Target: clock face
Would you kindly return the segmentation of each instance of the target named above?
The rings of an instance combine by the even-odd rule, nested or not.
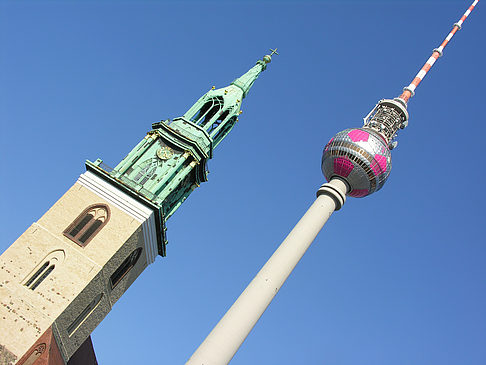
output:
[[[174,154],[174,152],[170,147],[166,146],[159,148],[156,153],[158,158],[159,158],[162,160],[167,160],[171,158]]]

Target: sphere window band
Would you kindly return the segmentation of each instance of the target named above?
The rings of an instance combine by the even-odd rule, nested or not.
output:
[[[323,172],[328,182],[334,177],[338,177],[344,180],[350,188],[348,195],[356,197],[363,197],[381,189],[388,177],[391,170],[391,154],[385,141],[377,132],[365,127],[363,128],[347,129],[337,134],[325,147],[323,156],[322,165]],[[346,168],[341,167],[346,160],[350,166]]]

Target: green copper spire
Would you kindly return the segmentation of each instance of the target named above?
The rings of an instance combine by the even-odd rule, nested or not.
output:
[[[212,148],[215,148],[228,134],[234,126],[241,111],[241,105],[243,98],[245,98],[251,87],[262,71],[266,70],[266,65],[271,62],[271,55],[278,54],[275,48],[271,54],[264,56],[262,60],[257,61],[256,65],[243,75],[234,81],[229,86],[219,89],[213,88],[204,95],[186,112],[182,118],[191,122],[202,128],[208,134],[212,141]]]
[[[206,162],[213,157],[213,150],[230,132],[238,120],[242,101],[259,75],[266,67],[277,50],[272,50],[272,54],[267,55],[245,74],[226,87],[219,89],[213,88],[206,93],[181,117],[154,123],[151,130],[114,169],[107,168],[100,159],[93,163],[87,161],[87,168],[96,173],[105,180],[121,189],[154,210],[159,233],[159,253],[165,256],[165,222],[179,207],[200,183],[207,181]]]
[[[256,65],[252,68],[246,73],[232,82],[231,85],[234,85],[240,88],[243,92],[243,98],[245,98],[253,84],[260,74],[260,73],[266,69],[266,65],[271,62],[271,57],[274,53],[278,55],[277,48],[273,50],[271,49],[272,54],[264,56],[262,60],[257,61]]]

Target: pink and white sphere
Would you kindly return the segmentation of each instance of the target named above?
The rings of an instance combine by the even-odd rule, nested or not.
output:
[[[356,128],[352,129],[347,129],[336,134],[327,144],[324,149],[322,160],[322,171],[327,181],[329,181],[334,177],[342,178],[349,186],[348,196],[357,197],[363,197],[373,193],[381,189],[390,174],[391,168],[391,154],[387,143],[383,137],[376,132],[368,128]]]

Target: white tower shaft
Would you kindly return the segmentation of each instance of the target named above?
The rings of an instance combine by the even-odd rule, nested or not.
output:
[[[302,257],[333,212],[340,209],[344,203],[347,190],[347,186],[341,179],[333,179],[328,183],[323,185],[317,192],[317,198],[308,210],[278,248],[235,302],[191,357],[185,365],[221,365],[229,363],[256,323],[268,306],[285,281]]]

